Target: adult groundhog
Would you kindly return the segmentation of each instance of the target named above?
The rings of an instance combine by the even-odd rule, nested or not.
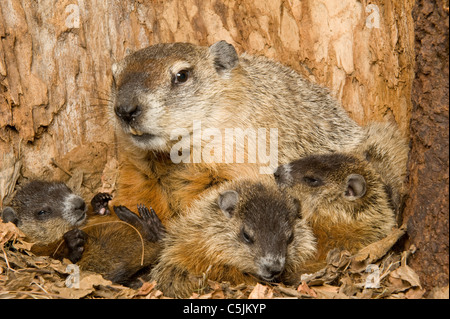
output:
[[[66,258],[79,265],[81,269],[94,271],[101,274],[106,278],[117,283],[133,285],[139,284],[136,277],[139,272],[154,262],[160,249],[160,241],[165,231],[153,210],[149,210],[143,206],[139,206],[140,218],[124,206],[114,207],[115,212],[119,218],[128,223],[118,222],[117,217],[111,218],[103,217],[96,218],[94,214],[106,214],[105,208],[111,197],[107,194],[101,193],[95,196],[92,202],[94,209],[87,218],[87,207],[83,199],[72,192],[64,183],[39,181],[30,182],[18,190],[9,207],[3,210],[1,215],[3,222],[13,222],[26,235],[28,240],[34,243],[30,251],[38,255],[46,255],[59,259]],[[141,233],[141,239],[137,232]]]
[[[279,278],[288,278],[299,271],[306,260],[315,254],[315,240],[309,227],[300,217],[299,204],[290,196],[280,191],[274,181],[268,179],[253,181],[246,179],[239,179],[234,181],[224,183],[218,187],[210,190],[192,204],[191,208],[181,216],[169,222],[167,235],[163,240],[164,247],[158,263],[151,272],[151,279],[156,280],[158,289],[162,290],[166,296],[177,297],[189,297],[192,293],[201,289],[203,276],[209,279],[219,281],[228,281],[233,285],[244,283],[255,284],[258,280],[269,281]]]
[[[359,144],[363,134],[361,129],[331,96],[326,89],[309,82],[289,68],[263,57],[256,57],[245,54],[238,56],[233,46],[223,40],[207,47],[186,43],[157,44],[135,52],[113,66],[113,76],[111,112],[115,124],[119,148],[120,174],[115,202],[130,207],[137,203],[154,206],[163,223],[184,209],[207,188],[238,177],[259,175],[262,168],[266,168],[265,173],[272,173],[279,163],[286,163],[307,154],[349,150]],[[248,145],[244,136],[249,137]]]
[[[313,272],[323,265],[328,251],[334,248],[345,249],[353,253],[369,244],[385,237],[396,224],[395,219],[395,209],[392,204],[390,187],[384,183],[377,172],[369,165],[365,159],[353,155],[338,153],[307,156],[279,167],[274,174],[278,184],[293,196],[300,199],[302,206],[302,216],[312,227],[318,242],[318,252],[315,260],[304,267],[308,270]]]

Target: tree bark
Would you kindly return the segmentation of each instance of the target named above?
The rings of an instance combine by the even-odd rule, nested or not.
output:
[[[413,106],[411,120],[411,149],[409,163],[410,194],[404,213],[404,217],[407,221],[407,230],[411,243],[417,247],[417,251],[411,260],[411,264],[420,277],[424,288],[430,289],[436,286],[446,286],[449,282],[449,128],[449,13],[448,1],[417,0],[413,12],[415,24],[415,47],[416,64],[412,95]]]

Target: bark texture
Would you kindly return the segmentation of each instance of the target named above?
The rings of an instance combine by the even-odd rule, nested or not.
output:
[[[448,1],[439,1],[417,0],[413,12],[415,24],[415,46],[416,66],[412,94],[413,107],[411,119],[411,149],[409,162],[410,180],[410,195],[404,213],[404,218],[408,220],[408,233],[411,243],[417,247],[417,251],[411,260],[411,265],[419,275],[425,288],[429,289],[436,286],[446,286],[449,282],[449,131],[449,14]]]

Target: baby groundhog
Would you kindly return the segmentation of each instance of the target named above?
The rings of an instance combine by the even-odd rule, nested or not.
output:
[[[296,198],[300,199],[302,206],[302,216],[312,227],[318,243],[317,264],[311,263],[308,270],[313,271],[322,265],[329,250],[335,248],[348,250],[353,253],[369,244],[385,237],[395,225],[395,213],[391,203],[391,192],[378,175],[370,166],[365,159],[346,154],[334,153],[333,154],[311,155],[281,166],[275,171],[274,175],[278,184]]]
[[[328,90],[308,81],[291,69],[264,57],[256,57],[245,54],[238,55],[234,47],[222,40],[208,47],[185,43],[156,44],[133,53],[113,66],[113,80],[110,111],[116,130],[119,148],[120,174],[115,202],[130,207],[140,203],[153,206],[163,223],[186,208],[207,189],[223,182],[244,176],[252,177],[259,174],[262,167],[270,175],[279,163],[285,163],[314,152],[328,152],[350,150],[359,144],[363,135],[361,129],[329,94]],[[215,130],[215,142],[224,147],[224,152],[214,150],[213,160],[206,160],[204,151],[211,141],[206,129]],[[183,161],[175,164],[171,156],[175,154],[179,160],[179,146],[183,146]],[[238,149],[242,149],[243,164],[238,159]],[[231,158],[225,159],[226,151],[232,149]],[[229,140],[226,130],[234,130]],[[262,144],[268,148],[256,151]],[[265,155],[270,148],[269,160]],[[227,145],[230,140],[234,145]]]
[[[70,230],[84,224],[87,216],[87,207],[84,200],[80,197],[74,194],[64,183],[39,181],[32,181],[20,189],[11,202],[9,207],[4,208],[1,215],[3,222],[12,222],[17,225],[22,232],[26,235],[28,240],[35,243],[32,248],[32,252],[41,255],[51,255],[55,250],[58,242],[62,239],[64,234]],[[76,247],[65,247],[68,249],[59,251],[59,257],[70,257],[76,259],[77,251]]]
[[[139,217],[127,208],[123,206],[114,207],[114,211],[117,216],[127,223],[118,223],[110,219],[103,223],[105,217],[89,222],[84,228],[73,230],[75,237],[80,237],[79,233],[86,234],[83,254],[77,263],[81,269],[93,271],[102,274],[104,278],[108,279],[114,282],[135,288],[139,287],[142,283],[139,278],[141,273],[146,273],[151,266],[156,262],[159,253],[162,247],[161,240],[165,234],[165,230],[160,221],[153,210],[149,210],[145,206],[139,205],[138,207]],[[134,228],[130,227],[131,224]]]
[[[93,271],[102,274],[105,278],[117,283],[135,285],[137,273],[154,262],[160,249],[159,241],[164,234],[164,229],[154,211],[142,206],[138,206],[139,217],[123,206],[113,208],[119,219],[127,221],[122,223],[115,218],[101,217],[96,219],[94,214],[104,215],[108,213],[105,209],[111,196],[103,193],[97,194],[92,201],[94,212],[87,218],[87,210],[84,200],[72,192],[64,183],[55,182],[33,181],[20,188],[11,203],[11,207],[6,207],[2,212],[2,221],[7,222],[13,222],[27,236],[28,240],[35,243],[30,251],[38,255],[45,255],[60,259],[66,258],[79,265],[81,269]]]
[[[234,285],[242,283],[255,283],[259,280],[270,281],[277,279],[289,278],[292,273],[296,273],[307,259],[315,255],[315,240],[311,230],[300,217],[298,202],[278,189],[273,180],[250,181],[246,178],[225,183],[209,191],[199,200],[195,201],[189,211],[169,223],[168,233],[163,241],[164,247],[158,263],[151,271],[151,279],[157,281],[158,287],[166,296],[186,298],[202,287],[201,281],[202,275],[217,281],[228,281]]]

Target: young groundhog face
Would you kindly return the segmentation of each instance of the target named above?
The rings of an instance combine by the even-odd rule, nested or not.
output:
[[[386,205],[389,201],[389,190],[381,181],[375,172],[371,169],[365,160],[349,155],[334,153],[322,155],[311,155],[278,167],[274,174],[276,180],[279,186],[288,190],[301,200],[303,217],[308,220],[322,218],[326,218],[334,222],[351,222],[355,220],[369,219],[377,215],[382,215],[381,211],[386,211]]]
[[[179,132],[181,136],[192,134],[193,126],[193,119],[202,117],[202,124],[211,127],[220,127],[225,117],[216,115],[226,111],[220,108],[220,101],[224,96],[230,81],[231,72],[238,64],[238,56],[233,46],[221,41],[209,47],[202,47],[186,43],[157,44],[138,51],[128,56],[121,62],[113,65],[112,109],[123,134],[137,147],[150,150],[169,151],[171,146],[178,141],[170,141],[174,129],[184,129]]]
[[[74,194],[64,183],[54,182],[32,181],[19,190],[12,201],[12,207],[6,207],[2,212],[2,218],[4,222],[13,222],[22,230],[31,241],[45,244],[61,239],[65,232],[73,228],[82,225],[86,218],[86,206],[84,200],[80,197]]]
[[[297,241],[301,241],[304,234],[295,225],[300,222],[298,201],[275,189],[269,189],[260,184],[245,185],[241,188],[221,192],[217,202],[221,210],[236,230],[233,234],[234,238],[229,238],[233,244],[228,246],[234,251],[227,252],[230,258],[237,262],[237,268],[270,282],[277,277],[284,271],[286,264],[289,260],[288,252],[291,245],[297,245]],[[304,249],[306,256],[308,249]]]

